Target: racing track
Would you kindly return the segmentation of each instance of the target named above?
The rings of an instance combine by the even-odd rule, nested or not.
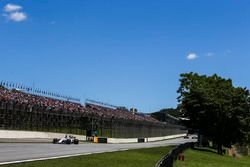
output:
[[[40,160],[53,159],[74,156],[85,155],[97,153],[110,152],[124,150],[141,148],[145,148],[156,147],[161,146],[176,145],[187,142],[192,142],[197,141],[193,139],[189,139],[177,138],[179,139],[174,139],[156,142],[145,143],[123,144],[98,144],[90,143],[75,145],[50,144],[33,144],[13,143],[4,143],[0,144],[0,165],[7,164],[33,161]]]

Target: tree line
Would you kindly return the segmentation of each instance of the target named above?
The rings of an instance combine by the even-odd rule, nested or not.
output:
[[[216,74],[211,76],[201,75],[191,72],[191,73],[180,74],[180,85],[178,91],[179,95],[178,99],[179,107],[184,115],[186,117],[190,119],[188,126],[188,128],[192,129],[202,135],[206,136],[206,138],[214,143],[216,143],[217,147],[218,154],[222,154],[222,147],[230,147],[236,143],[250,143],[250,96],[248,88],[238,87],[234,86],[231,79],[226,79],[221,77]]]

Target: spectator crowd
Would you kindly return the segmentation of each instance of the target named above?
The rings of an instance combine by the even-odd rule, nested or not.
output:
[[[95,104],[87,103],[84,105],[79,104],[81,103],[75,103],[73,102],[56,99],[43,96],[40,96],[27,93],[14,89],[10,90],[2,86],[0,86],[0,102],[9,103],[13,104],[14,105],[25,105],[30,107],[28,108],[39,108],[39,107],[54,112],[62,111],[63,112],[74,112],[84,114],[92,114],[105,118],[121,119],[130,120],[142,121],[153,122],[157,123],[158,121],[150,116],[143,114],[139,114],[130,112],[128,109],[124,108],[112,108],[99,105]]]

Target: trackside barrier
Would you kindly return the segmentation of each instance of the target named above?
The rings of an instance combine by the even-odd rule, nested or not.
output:
[[[94,137],[94,143],[107,143],[108,139],[105,137]]]
[[[152,142],[156,141],[165,140],[176,138],[183,137],[187,135],[185,134],[175,134],[177,135],[172,135],[157,137],[152,137],[148,138],[148,142]]]
[[[107,143],[107,138],[105,137],[98,137],[98,143]]]
[[[138,138],[138,143],[144,143],[145,142],[145,138]]]
[[[118,144],[125,143],[138,143],[140,138],[108,138],[108,143],[116,144],[120,143]],[[186,134],[180,134],[176,135],[172,135],[160,137],[156,137],[142,138],[143,140],[144,138],[144,142],[154,142],[158,141],[171,139],[178,138],[186,136]]]
[[[182,144],[171,150],[170,152],[160,159],[155,166],[155,167],[173,167],[174,160],[177,160],[177,157],[179,156],[179,158],[180,160],[184,160],[184,155],[183,154],[181,154],[185,150],[189,148],[193,148],[194,147],[194,143],[193,142],[190,142],[190,143],[185,143],[185,144]],[[179,156],[181,154],[181,156]]]
[[[0,139],[51,139],[51,142],[53,138],[61,138],[65,136],[65,133],[61,133],[43,132],[28,131],[14,130],[1,130],[0,128]],[[108,143],[113,144],[129,143],[148,142],[153,142],[162,140],[166,140],[170,139],[179,138],[187,135],[185,134],[178,134],[176,135],[171,135],[159,137],[150,137],[146,138],[142,137],[136,138],[109,138],[101,139],[99,140],[103,140]],[[72,135],[74,136],[81,141],[94,141],[94,137],[90,136],[72,134],[68,133],[68,135]],[[96,137],[96,143],[98,143],[98,139]]]
[[[46,139],[61,138],[65,136],[65,133],[61,133],[43,132],[28,131],[12,130],[0,130],[0,139]],[[68,133],[68,135],[72,135],[74,136],[81,141],[85,141],[86,140],[86,136],[84,135],[79,135]]]
[[[98,137],[94,137],[94,143],[98,143]]]
[[[130,143],[137,143],[138,141],[138,139],[136,138],[108,138],[108,143],[113,144],[118,144],[127,143],[125,144]]]

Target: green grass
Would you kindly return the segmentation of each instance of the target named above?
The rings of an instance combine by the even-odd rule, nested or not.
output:
[[[185,160],[183,161],[179,161],[177,160],[174,165],[174,167],[250,167],[250,156],[235,158],[225,155],[221,156],[221,155],[216,154],[216,152],[212,152],[211,150],[192,150],[190,149],[184,152]]]
[[[108,153],[97,154],[82,156],[68,158],[51,160],[44,161],[40,161],[28,163],[15,164],[11,165],[5,165],[2,167],[8,167],[6,166],[13,167],[86,167],[140,167],[154,167],[158,160],[160,160],[162,156],[163,156],[169,152],[173,147],[157,147],[155,148],[149,148],[133,150]]]

